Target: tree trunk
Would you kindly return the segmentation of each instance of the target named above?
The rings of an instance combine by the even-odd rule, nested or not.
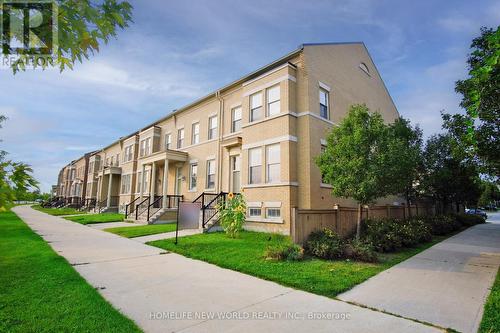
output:
[[[408,215],[410,219],[412,216],[410,202],[409,195],[407,191],[406,196],[406,204],[408,208]]]
[[[356,234],[356,239],[358,240],[360,239],[361,229],[361,220],[362,208],[362,204],[360,203],[359,202],[358,207],[357,221]]]

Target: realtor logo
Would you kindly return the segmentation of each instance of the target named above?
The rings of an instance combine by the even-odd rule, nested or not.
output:
[[[2,50],[4,55],[50,56],[54,53],[54,49],[56,44],[57,31],[56,27],[57,19],[57,7],[53,0],[29,0],[25,1],[0,1],[1,27]]]

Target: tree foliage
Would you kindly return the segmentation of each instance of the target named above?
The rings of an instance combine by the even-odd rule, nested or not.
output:
[[[422,130],[417,126],[413,127],[409,121],[403,118],[398,118],[394,123],[389,125],[389,131],[388,150],[392,159],[390,165],[392,177],[392,194],[402,194],[405,198],[408,205],[417,198],[418,194],[417,186],[420,182],[423,167],[422,144]]]
[[[327,146],[323,153],[317,157],[316,162],[320,169],[323,177],[323,181],[332,185],[332,195],[348,198],[353,198],[361,205],[373,203],[377,198],[385,196],[391,193],[393,188],[390,164],[393,162],[389,149],[389,128],[384,122],[379,113],[371,113],[365,105],[352,105],[348,114],[341,122],[338,127],[333,127],[327,138]],[[358,236],[360,227],[359,211],[358,213]]]
[[[500,63],[500,26],[496,30],[484,28],[481,29],[481,35],[473,40],[471,46],[472,51],[467,61],[470,76],[464,80],[457,81],[455,90],[462,95],[461,106],[466,110],[466,114],[444,115],[444,126],[456,140],[455,153],[460,153],[465,155],[476,162],[481,162],[484,171],[498,177],[500,168]]]
[[[55,0],[54,3],[57,8],[57,43],[54,56],[48,58],[42,55],[27,54],[24,50],[13,52],[18,58],[11,66],[14,73],[20,70],[25,70],[28,63],[35,67],[40,66],[44,68],[51,66],[59,68],[61,72],[67,68],[72,69],[74,64],[82,61],[99,51],[99,45],[108,42],[112,37],[116,37],[119,28],[126,28],[132,20],[132,6],[128,1],[106,0],[95,2],[88,0]],[[43,22],[42,29],[47,35],[52,29],[48,26],[52,22]],[[12,31],[18,34],[13,36],[18,40],[22,40],[22,31]],[[50,9],[42,9],[40,15],[47,15]]]
[[[11,161],[7,159],[7,152],[0,150],[0,211],[4,210],[11,205],[14,201],[19,199],[23,200],[23,198],[28,192],[38,188],[38,183],[32,175],[33,171],[31,167],[24,163]],[[0,129],[2,122],[6,119],[4,116],[0,116]]]
[[[449,134],[433,135],[427,142],[423,154],[425,169],[422,179],[421,188],[425,194],[431,197],[436,201],[442,203],[442,209],[447,209],[452,202],[475,206],[481,193],[479,173],[477,168],[474,164],[456,158],[453,152],[453,139]]]

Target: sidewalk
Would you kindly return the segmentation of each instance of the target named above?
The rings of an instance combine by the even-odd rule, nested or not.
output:
[[[500,224],[492,224],[488,223],[474,226],[391,268],[375,276],[345,293],[338,296],[339,299],[356,303],[410,318],[457,330],[463,333],[476,333],[482,318],[484,304],[494,281],[500,264]]]
[[[326,332],[440,332],[441,330],[412,321],[327,298],[288,288],[277,284],[172,253],[165,254],[163,250],[36,211],[25,205],[13,209],[28,225],[45,239],[53,249],[73,264],[76,270],[112,304],[133,320],[146,332]],[[225,319],[210,320],[211,316],[231,316]],[[327,318],[343,314],[345,319],[337,320]],[[313,315],[320,317],[313,320],[309,317]],[[278,317],[289,316],[288,321]]]

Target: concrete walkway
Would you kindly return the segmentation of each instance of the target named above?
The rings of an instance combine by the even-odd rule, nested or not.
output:
[[[131,240],[137,241],[141,243],[145,243],[158,240],[166,239],[175,238],[175,232],[168,232],[164,233],[156,234],[144,236],[131,238]],[[200,234],[202,231],[198,229],[188,229],[186,230],[180,230],[178,233],[178,237],[189,236],[189,235]]]
[[[13,209],[27,224],[47,241],[53,249],[68,260],[82,276],[119,310],[132,319],[146,332],[319,332],[440,332],[441,330],[412,321],[285,287],[277,284],[172,253],[166,254],[161,250],[144,244],[36,211],[25,205]]]
[[[339,295],[339,299],[352,302],[406,317],[428,322],[443,327],[452,328],[464,333],[476,333],[482,317],[484,303],[494,280],[500,264],[500,224],[492,224],[488,223],[472,227],[393,267],[375,276],[345,293]]]

